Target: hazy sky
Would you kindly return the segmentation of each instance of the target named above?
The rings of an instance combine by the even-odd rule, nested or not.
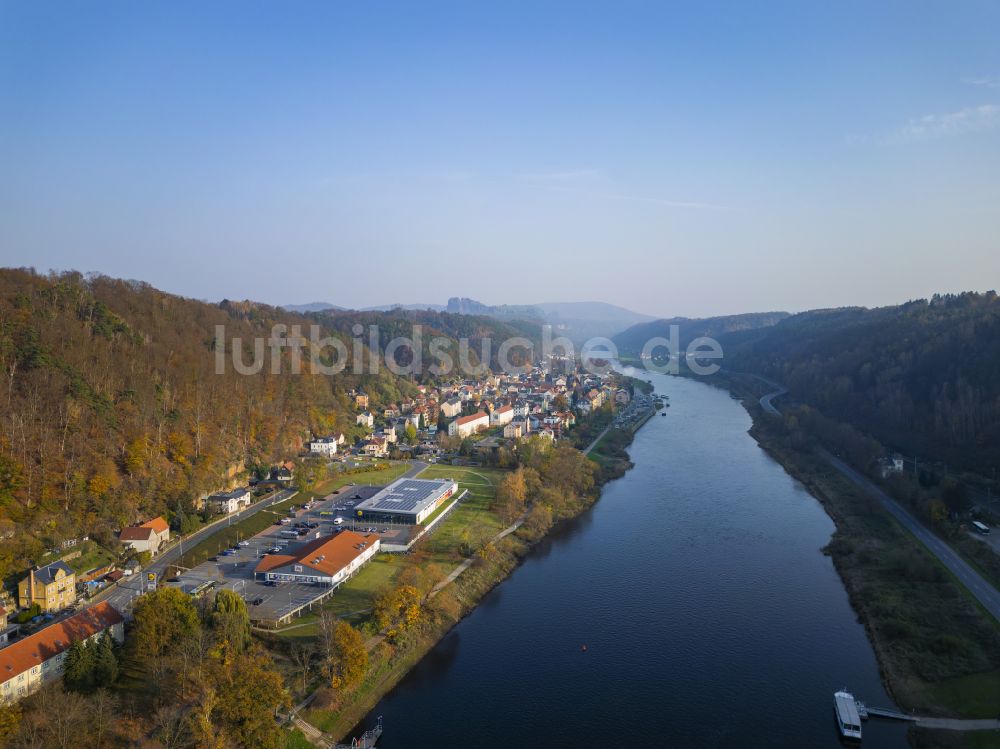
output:
[[[941,291],[996,288],[1000,279],[1000,8],[999,2],[579,3],[212,2],[0,3],[0,265],[70,268],[144,280],[166,290],[204,299],[251,298],[272,303],[328,301],[352,307],[394,302],[442,302],[457,294],[496,304],[599,299],[662,316],[897,302]]]

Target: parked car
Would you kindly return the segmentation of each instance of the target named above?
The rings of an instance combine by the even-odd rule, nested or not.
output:
[[[246,547],[250,546],[250,541],[248,540],[243,540],[238,542],[238,546],[241,547]]]
[[[263,603],[264,599],[259,597],[254,599],[251,603],[252,605],[257,606]]]

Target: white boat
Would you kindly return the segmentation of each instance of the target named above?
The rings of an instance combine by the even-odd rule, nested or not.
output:
[[[845,690],[834,693],[834,705],[838,728],[843,738],[860,741],[862,737],[861,721],[856,700],[853,695]]]

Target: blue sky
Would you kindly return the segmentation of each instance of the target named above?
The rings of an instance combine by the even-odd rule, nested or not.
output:
[[[144,280],[170,291],[204,299],[251,298],[272,303],[324,300],[350,306],[400,302],[440,302],[456,294],[498,304],[599,299],[661,316],[895,303],[941,291],[995,288],[1000,268],[1000,3],[983,2],[700,3],[0,3],[0,264],[101,272]]]

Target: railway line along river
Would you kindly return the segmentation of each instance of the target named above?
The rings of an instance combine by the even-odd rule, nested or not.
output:
[[[832,694],[845,685],[870,705],[893,706],[881,685],[875,656],[831,561],[821,553],[834,527],[818,502],[749,437],[750,415],[728,393],[695,380],[640,373],[670,398],[671,408],[642,427],[629,451],[636,467],[605,487],[600,501],[583,516],[556,529],[374,709],[352,736],[383,715],[386,730],[378,746],[388,749],[639,746],[646,747],[837,747]],[[864,744],[877,747],[906,747],[905,725],[873,720],[864,725]]]

